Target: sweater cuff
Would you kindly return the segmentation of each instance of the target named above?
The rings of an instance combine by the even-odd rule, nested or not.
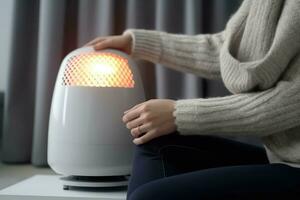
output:
[[[140,59],[148,60],[148,61],[156,63],[160,61],[161,53],[162,53],[161,42],[161,36],[160,38],[161,33],[158,31],[153,31],[138,29],[128,29],[122,34],[129,34],[132,36],[131,55],[133,58]]]

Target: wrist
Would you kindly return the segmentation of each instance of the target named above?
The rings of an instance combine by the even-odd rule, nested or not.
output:
[[[126,42],[126,52],[130,55],[132,54],[133,50],[133,37],[131,33],[127,30],[128,31],[123,32],[123,34],[122,34]]]
[[[158,63],[162,54],[161,32],[157,31],[148,30],[140,29],[128,29],[122,34],[130,34],[132,39],[131,51],[131,55],[133,58],[145,60],[155,63]]]

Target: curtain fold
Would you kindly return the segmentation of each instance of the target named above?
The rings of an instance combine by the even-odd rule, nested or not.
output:
[[[4,116],[2,142],[2,160],[6,162],[22,163],[30,161],[32,142],[33,132],[34,114],[35,92],[36,60],[37,42],[38,22],[39,4],[38,0],[30,0],[26,1],[19,1],[14,4],[13,35],[13,39],[10,57],[10,62],[7,87],[5,94]]]
[[[29,0],[25,1],[15,0],[13,45],[11,55],[11,62],[9,68],[9,79],[5,102],[2,146],[3,162],[31,162],[37,166],[47,165],[47,140],[49,113],[54,84],[60,64],[64,56],[72,50],[79,47],[98,36],[120,34],[127,28],[134,28],[153,29],[175,33],[194,34],[215,32],[223,29],[228,18],[241,2],[240,0],[109,0]],[[161,65],[157,65],[144,61],[137,61],[142,77],[147,99],[156,98],[169,98],[176,99],[215,96],[221,96],[229,93],[221,82],[204,80],[191,74],[185,74],[170,70]]]

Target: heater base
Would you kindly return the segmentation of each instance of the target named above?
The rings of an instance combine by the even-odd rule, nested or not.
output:
[[[83,176],[70,176],[62,177],[60,178],[63,183],[63,189],[65,190],[69,190],[71,186],[72,187],[78,187],[93,188],[112,187],[120,187],[127,186],[128,184],[129,175],[127,176],[105,176],[101,177]]]

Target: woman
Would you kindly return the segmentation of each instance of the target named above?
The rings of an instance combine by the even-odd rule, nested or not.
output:
[[[222,79],[227,89],[233,93],[229,96],[205,99],[171,100],[158,99],[150,100],[135,106],[124,113],[123,120],[133,137],[136,148],[132,174],[129,185],[127,198],[131,200],[166,199],[298,199],[300,188],[300,31],[300,0],[245,0],[235,15],[231,18],[223,32],[210,35],[197,35],[193,36],[170,34],[156,31],[138,30],[126,30],[123,35],[97,38],[89,43],[97,50],[105,48],[114,48],[122,50],[135,58],[163,64],[175,70],[193,73],[207,79]],[[217,137],[221,136],[253,136],[261,138],[265,149]]]

